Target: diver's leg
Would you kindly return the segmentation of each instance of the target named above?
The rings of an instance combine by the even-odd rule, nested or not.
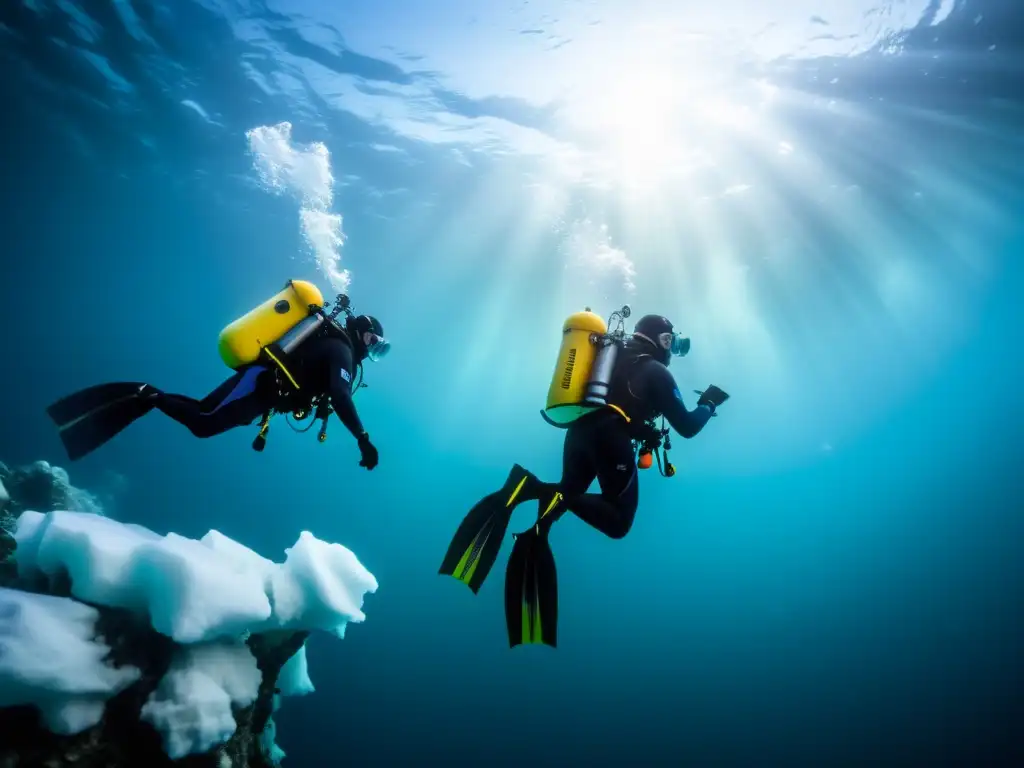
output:
[[[593,461],[589,444],[593,437],[593,429],[577,426],[567,429],[563,447],[563,458],[562,477],[557,489],[567,496],[578,496],[586,493],[598,474],[597,467]]]
[[[250,424],[262,415],[268,408],[267,400],[257,386],[257,378],[265,369],[254,367],[239,372],[219,386],[209,395],[201,401],[181,395],[164,394],[156,398],[155,405],[162,412],[183,425],[196,437],[205,438],[221,434],[233,428]]]
[[[571,431],[566,437],[566,449],[564,455],[563,482],[560,489],[564,496],[564,506],[582,520],[611,538],[620,539],[628,533],[633,523],[639,500],[637,471],[630,437],[624,426],[617,423],[604,423],[585,430]],[[601,487],[601,494],[585,493],[595,473]],[[587,483],[580,489],[582,481],[588,477]]]

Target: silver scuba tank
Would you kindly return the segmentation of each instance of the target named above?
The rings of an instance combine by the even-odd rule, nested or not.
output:
[[[307,317],[298,323],[281,338],[278,345],[285,354],[290,354],[304,341],[317,331],[326,320],[321,314],[314,314]]]
[[[607,404],[610,383],[618,352],[618,345],[613,338],[604,337],[598,342],[601,346],[596,355],[584,393],[584,401],[589,404],[599,406]]]

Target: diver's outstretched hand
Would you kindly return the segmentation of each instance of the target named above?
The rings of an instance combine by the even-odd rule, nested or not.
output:
[[[731,396],[716,385],[712,385],[702,392],[698,390],[694,391],[699,395],[698,406],[703,405],[709,407],[714,415],[718,406],[724,403]]]
[[[360,466],[372,471],[379,464],[379,457],[378,450],[370,441],[368,434],[364,432],[359,438],[358,444],[361,454]]]

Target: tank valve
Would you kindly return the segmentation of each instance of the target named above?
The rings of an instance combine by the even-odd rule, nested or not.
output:
[[[624,319],[628,319],[631,314],[631,310],[628,304],[622,307],[620,314]]]

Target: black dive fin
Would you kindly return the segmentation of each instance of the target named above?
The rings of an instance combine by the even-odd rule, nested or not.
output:
[[[517,536],[507,565],[505,591],[505,610],[510,648],[525,644],[543,644],[557,648],[557,576],[554,558],[548,540],[547,529],[540,529],[536,526],[528,531]]]
[[[61,398],[46,408],[47,413],[58,427],[63,427],[87,415],[94,410],[104,407],[120,399],[133,396],[145,385],[141,382],[114,382],[89,387]]]
[[[539,495],[539,482],[536,477],[519,465],[514,465],[502,489],[485,497],[472,508],[458,528],[439,569],[440,574],[453,576],[469,586],[474,593],[478,592],[496,560],[514,509],[519,503],[537,499]]]
[[[155,398],[148,395],[158,392],[139,382],[120,382],[94,386],[65,397],[47,408],[47,413],[58,427],[61,440],[68,454],[69,459],[73,461],[83,457],[107,442],[136,420],[150,411],[155,406]]]

